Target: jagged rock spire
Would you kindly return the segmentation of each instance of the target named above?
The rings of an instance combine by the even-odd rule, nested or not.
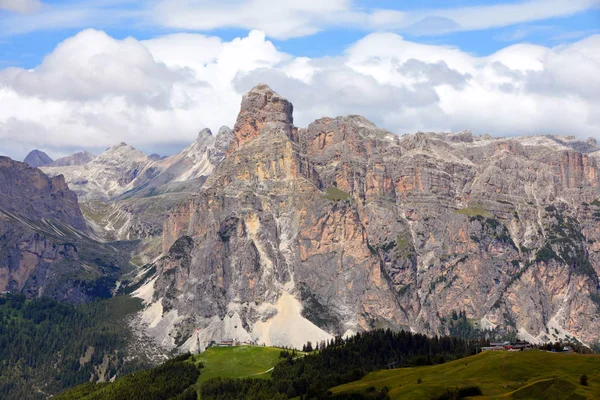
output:
[[[293,105],[287,100],[274,91],[267,84],[259,84],[243,96],[241,107],[237,120],[234,127],[234,140],[229,149],[229,153],[242,146],[256,137],[263,133],[270,133],[283,132],[289,136],[293,130]]]

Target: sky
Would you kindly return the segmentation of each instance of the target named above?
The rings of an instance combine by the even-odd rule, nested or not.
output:
[[[319,117],[358,114],[397,134],[425,131],[462,131],[499,136],[553,134],[600,138],[600,0],[507,0],[495,2],[482,0],[428,1],[388,0],[81,0],[0,0],[0,153],[21,161],[34,147],[55,158],[84,150],[96,153],[124,141],[148,153],[173,154],[192,142],[200,130],[207,127],[216,132],[221,125],[233,126],[243,93],[259,83],[266,83],[293,103],[295,124],[303,128]]]

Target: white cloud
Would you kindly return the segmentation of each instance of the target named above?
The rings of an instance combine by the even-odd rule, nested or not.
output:
[[[103,32],[89,29],[82,32],[58,45],[52,53],[46,57],[40,65],[31,71],[20,68],[8,68],[0,73],[0,83],[22,94],[60,100],[91,101],[116,96],[124,98],[127,102],[147,105],[157,108],[169,107],[172,103],[173,90],[176,84],[197,85],[202,83],[191,79],[192,72],[188,70],[171,68],[155,60],[149,50],[138,41],[130,37],[120,41],[112,38]]]
[[[264,31],[268,36],[283,39],[291,37],[307,36],[318,32],[334,15],[347,12],[351,3],[347,0],[301,0],[281,0],[277,1],[265,0],[255,0],[210,2],[199,0],[160,0],[152,10],[155,24],[172,28],[208,31],[219,28],[234,28],[257,29]]]
[[[41,1],[37,0],[0,0],[0,10],[3,9],[16,12],[23,13],[29,13],[37,11],[42,5]]]
[[[572,15],[600,5],[599,0],[532,0],[518,3],[504,3],[489,5],[453,8],[415,12],[413,17],[419,20],[411,28],[425,34],[430,33],[439,33],[443,32],[477,30],[502,27],[516,24]],[[438,23],[429,25],[427,19],[432,19]],[[447,26],[441,26],[440,21],[448,21]],[[395,21],[391,21],[388,27],[392,28]],[[400,28],[405,28],[401,21]]]
[[[572,15],[600,5],[599,0],[534,0],[475,6],[401,11],[390,9],[380,9],[370,10],[367,2],[364,8],[345,0],[306,0],[302,1],[288,0],[273,1],[267,0],[229,0],[219,4],[198,0],[161,0],[151,11],[156,24],[174,28],[207,31],[219,28],[235,28],[258,29],[265,31],[268,37],[283,39],[311,35],[329,26],[352,27],[365,30],[394,30],[426,35],[433,34],[494,28]]]
[[[140,148],[162,153],[191,142],[199,130],[207,126],[216,131],[223,124],[232,126],[238,111],[242,92],[263,81],[294,103],[296,124],[303,127],[318,117],[357,113],[396,133],[436,130],[464,130],[505,136],[520,134],[573,134],[581,137],[598,136],[600,127],[600,35],[589,37],[574,44],[552,48],[529,45],[513,45],[487,57],[477,57],[455,48],[418,44],[391,33],[370,34],[355,43],[341,56],[332,58],[298,58],[278,51],[262,32],[252,31],[248,36],[227,42],[218,38],[195,34],[169,35],[141,42],[134,39],[115,40],[102,32],[87,30],[63,42],[36,68],[30,71],[11,68],[0,71],[0,140],[4,154],[20,157],[36,146],[56,156],[75,150],[104,148],[124,140]]]
[[[65,5],[55,4],[41,7],[39,12],[28,15],[16,15],[4,17],[0,22],[0,36],[21,34],[33,31],[93,26],[100,27],[139,24],[177,30],[188,30],[204,32],[228,28],[264,31],[269,38],[284,39],[307,36],[331,27],[360,30],[367,32],[385,30],[410,33],[420,35],[437,35],[451,32],[489,29],[570,16],[600,6],[600,0],[533,0],[464,7],[428,8],[403,11],[392,9],[373,9],[368,1],[348,0],[224,0],[220,1],[198,0],[156,0],[152,1],[132,0],[125,1],[105,0],[88,0]],[[38,0],[0,0],[14,8],[16,4],[40,4]],[[518,31],[517,36],[527,34]],[[34,11],[28,5],[27,11]]]
[[[51,155],[58,156],[75,149],[102,149],[124,140],[142,148],[152,148],[161,153],[172,151],[173,147],[189,144],[200,129],[208,126],[215,129],[224,124],[233,125],[241,97],[233,90],[232,81],[237,72],[273,66],[290,57],[277,51],[261,32],[253,31],[246,37],[224,42],[217,38],[200,35],[170,35],[143,42],[131,38],[116,40],[100,31],[86,30],[64,41],[37,67],[31,70],[8,68],[0,71],[0,153],[22,158],[29,149],[38,147],[48,150]]]
[[[148,3],[138,0],[89,0],[62,2],[44,3],[34,0],[28,2],[40,4],[39,8],[31,8],[28,13],[13,13],[3,14],[0,20],[0,37],[5,37],[33,32],[95,27],[128,27],[137,26],[143,21],[147,12],[141,6]]]

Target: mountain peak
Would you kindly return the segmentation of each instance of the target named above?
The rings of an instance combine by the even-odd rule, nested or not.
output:
[[[110,164],[117,162],[124,162],[126,163],[151,161],[146,154],[130,145],[124,142],[122,142],[109,148],[93,160],[90,162],[96,164],[104,164],[108,162]]]
[[[39,150],[35,149],[28,154],[24,160],[25,163],[32,167],[41,167],[49,164],[54,161],[45,153]]]
[[[274,134],[282,132],[289,136],[291,135],[293,128],[293,105],[286,99],[274,91],[267,84],[258,84],[243,96],[240,111],[234,127],[234,141],[229,150],[230,153],[263,133]]]
[[[281,97],[280,95],[275,92],[271,87],[266,84],[262,83],[258,83],[258,84],[247,92],[247,94],[254,93],[271,93],[277,96]]]
[[[208,128],[203,128],[198,134],[197,140],[203,140],[207,137],[213,136],[212,131]]]
[[[124,153],[131,152],[141,152],[125,142],[120,142],[120,143],[113,146],[107,149],[103,154],[109,153],[121,153],[126,152]]]

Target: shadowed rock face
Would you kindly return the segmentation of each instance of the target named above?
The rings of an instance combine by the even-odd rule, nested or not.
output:
[[[30,297],[47,296],[76,303],[99,297],[110,297],[120,268],[128,259],[120,256],[116,246],[109,246],[98,243],[88,236],[88,229],[79,207],[76,194],[70,190],[61,175],[50,178],[40,170],[6,157],[0,157],[0,243],[0,292],[7,291],[26,294]]]
[[[45,153],[41,151],[37,150],[32,150],[26,157],[24,161],[27,164],[32,167],[41,167],[49,164],[54,161]]]
[[[81,230],[86,230],[86,223],[79,208],[77,196],[74,192],[70,191],[62,175],[50,178],[39,169],[30,167],[24,163],[14,161],[7,157],[0,157],[0,200],[0,208],[18,216],[38,220],[45,218],[54,220]]]
[[[498,332],[516,332],[523,338],[534,341],[552,340],[569,335],[588,343],[599,341],[598,278],[600,271],[600,185],[596,145],[565,138],[542,136],[514,138],[477,137],[466,131],[456,134],[417,134],[398,137],[357,116],[319,119],[303,130],[292,127],[292,105],[265,85],[259,85],[244,96],[227,155],[211,174],[199,194],[172,210],[163,229],[164,258],[158,261],[152,310],[163,318],[149,329],[166,344],[193,348],[203,341],[226,337],[278,344],[293,344],[294,327],[306,333],[302,340],[378,327],[407,328],[431,334],[451,332],[451,312],[464,310],[475,325]],[[292,296],[303,304],[302,315],[296,315],[279,300]],[[290,327],[287,333],[275,328],[277,318],[283,318]]]

